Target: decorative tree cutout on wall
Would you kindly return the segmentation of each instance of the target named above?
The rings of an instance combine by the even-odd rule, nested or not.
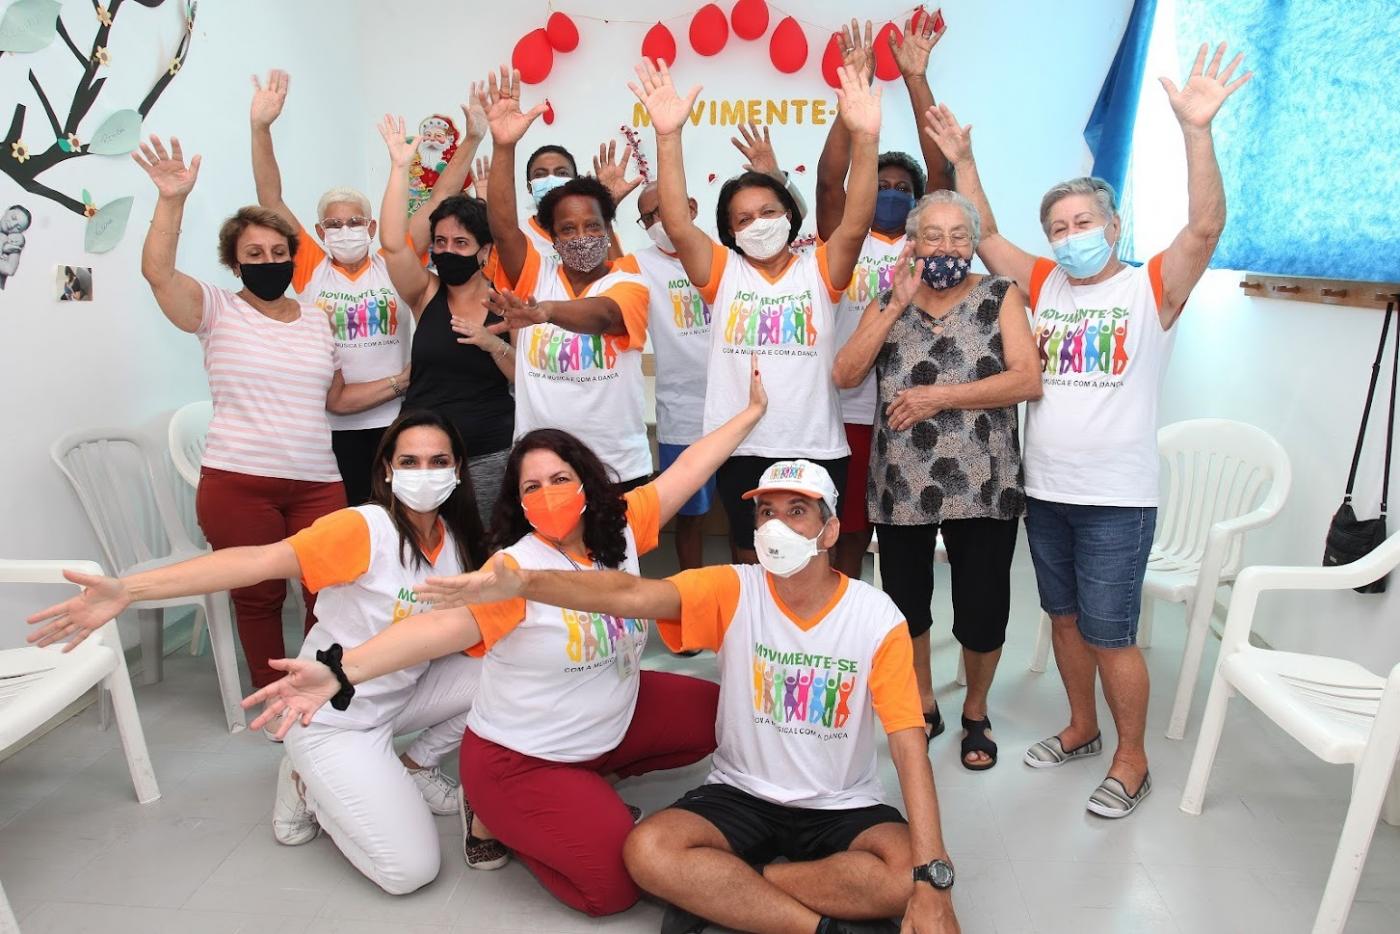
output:
[[[68,160],[105,151],[100,147],[92,150],[77,135],[77,129],[96,101],[107,79],[98,73],[109,64],[109,36],[125,0],[111,0],[107,4],[92,0],[97,27],[90,51],[85,54],[74,41],[60,15],[56,25],[57,33],[83,68],[65,118],[61,121],[33,69],[29,71],[28,79],[47,119],[53,140],[43,151],[31,151],[23,136],[27,109],[25,103],[16,103],[0,154],[0,169],[25,190],[48,199],[80,215],[93,216],[95,206],[45,185],[39,178],[47,171]],[[143,120],[184,64],[191,43],[197,2],[175,1],[182,9],[184,28],[176,53],[135,111]],[[154,9],[166,4],[168,0],[131,0],[145,8]]]

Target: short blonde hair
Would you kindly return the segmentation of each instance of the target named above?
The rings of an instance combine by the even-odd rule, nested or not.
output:
[[[220,263],[232,271],[238,267],[237,252],[238,240],[248,227],[257,226],[270,229],[286,238],[290,257],[294,259],[299,245],[299,231],[281,215],[272,210],[258,206],[244,206],[224,222],[219,231],[218,252]]]

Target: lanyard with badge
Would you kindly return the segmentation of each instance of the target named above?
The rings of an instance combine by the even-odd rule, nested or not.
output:
[[[613,645],[613,656],[615,660],[615,670],[620,680],[624,682],[636,675],[640,666],[640,648],[624,621],[619,624],[618,637]],[[554,544],[555,549],[563,556],[576,571],[599,570],[598,564],[593,563],[586,569],[580,565],[565,550]]]

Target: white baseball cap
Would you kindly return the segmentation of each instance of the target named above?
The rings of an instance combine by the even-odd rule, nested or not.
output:
[[[791,492],[822,500],[831,512],[835,515],[838,493],[830,476],[825,467],[805,459],[777,461],[766,469],[759,480],[758,486],[742,495],[742,499],[748,500],[767,492]]]

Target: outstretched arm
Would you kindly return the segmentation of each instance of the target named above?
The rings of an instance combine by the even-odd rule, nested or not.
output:
[[[656,135],[659,209],[663,228],[673,244],[690,281],[698,289],[704,289],[710,282],[714,246],[709,236],[696,225],[690,215],[680,134],[701,89],[699,85],[693,87],[684,99],[677,94],[665,61],[658,61],[655,66],[647,59],[635,67],[639,82],[629,82],[629,87],[647,109]]]
[[[603,334],[626,335],[627,329],[621,308],[613,298],[603,295],[570,300],[537,302],[533,297],[523,298],[510,289],[489,291],[486,300],[491,311],[506,320],[488,327],[492,333],[501,334],[537,324],[552,323],[561,328],[581,334],[599,335]]]
[[[849,282],[872,222],[876,198],[881,89],[870,88],[866,76],[843,65],[838,71],[842,87],[837,93],[840,106],[839,118],[851,135],[852,158],[842,219],[826,243],[830,287],[843,290]]]
[[[480,100],[485,83],[472,82],[468,103],[461,105],[465,120],[464,137],[438,178],[428,199],[411,218],[407,218],[406,196],[403,214],[407,221],[408,234],[412,239],[412,252],[419,255],[428,249],[430,237],[430,216],[433,210],[447,198],[461,193],[471,172],[474,157],[487,132],[486,116]],[[380,222],[380,241],[388,249],[389,239],[385,222],[389,216],[382,212]]]
[[[887,38],[907,90],[913,110],[915,125],[919,125],[926,111],[935,103],[927,77],[927,71],[931,52],[947,31],[940,12],[931,14],[919,7],[906,24],[902,43],[897,41],[891,32]],[[951,189],[954,183],[951,165],[928,134],[919,133],[919,141],[927,175],[926,191]]]
[[[528,252],[528,239],[520,228],[514,178],[516,146],[530,126],[547,108],[542,102],[523,114],[520,109],[520,79],[518,71],[501,66],[499,80],[494,72],[489,74],[485,96],[478,94],[478,100],[485,111],[492,138],[493,148],[489,185],[491,196],[487,203],[487,212],[493,243],[501,267],[509,282],[515,283],[521,274]]]
[[[999,233],[991,207],[980,181],[970,142],[971,125],[961,126],[947,105],[927,108],[923,133],[933,140],[952,164],[958,192],[968,199],[978,210],[981,220],[982,236],[977,252],[993,274],[1013,278],[1024,291],[1029,292],[1031,275],[1036,257],[1013,244]]]
[[[433,275],[426,270],[419,258],[416,244],[411,247],[406,241],[407,210],[409,185],[408,172],[417,138],[406,136],[404,118],[400,116],[396,118],[385,115],[378,128],[389,152],[391,164],[380,214],[380,237],[385,263],[395,290],[408,302],[416,319],[425,305],[435,281]],[[423,216],[423,234],[426,244],[427,234],[426,213],[421,209],[415,217]]]
[[[816,202],[816,233],[821,241],[828,241],[843,217],[846,196],[846,181],[851,158],[851,136],[844,122],[839,118],[833,121],[817,165]],[[849,26],[843,25],[836,38],[843,55],[843,64],[874,79],[873,37],[873,23],[866,20],[863,35],[857,20],[853,18]]]
[[[29,625],[42,625],[27,636],[28,642],[43,646],[67,640],[64,651],[69,651],[111,619],[115,618],[133,602],[212,593],[260,583],[267,580],[297,578],[301,576],[300,564],[291,545],[284,541],[268,545],[222,549],[203,556],[119,579],[68,571],[63,574],[70,581],[85,587],[81,594],[32,615],[26,620]]]
[[[1205,64],[1209,46],[1202,44],[1187,82],[1180,90],[1167,78],[1160,79],[1181,127],[1186,148],[1188,199],[1188,217],[1186,225],[1165,252],[1162,264],[1163,298],[1159,314],[1163,328],[1171,327],[1209,263],[1226,223],[1225,191],[1213,145],[1211,123],[1225,99],[1251,79],[1253,72],[1246,72],[1234,81],[1230,80],[1243,59],[1243,53],[1237,54],[1222,72],[1221,65],[1228,45],[1221,42],[1207,68]]]
[[[536,602],[623,617],[673,619],[680,616],[681,594],[669,581],[648,579],[613,570],[575,572],[538,571],[515,567],[502,555],[497,554],[485,569],[449,578],[431,578],[414,588],[419,599],[480,604],[522,598]]]
[[[169,153],[159,138],[154,135],[132,155],[133,159],[151,178],[158,190],[158,198],[142,251],[141,270],[165,316],[181,330],[191,333],[197,331],[203,319],[203,292],[198,281],[176,269],[175,261],[185,202],[197,179],[201,159],[197,154],[185,165],[181,146],[177,138],[171,136]]]
[[[289,73],[275,69],[267,75],[266,86],[261,83],[256,75],[252,76],[254,91],[250,112],[253,172],[258,204],[277,213],[293,226],[300,228],[299,222],[283,198],[280,171],[276,158],[270,128],[282,111],[289,88]]]

